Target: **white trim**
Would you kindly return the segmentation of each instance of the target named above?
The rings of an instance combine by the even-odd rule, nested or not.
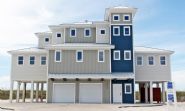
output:
[[[152,55],[148,55],[147,58],[147,65],[149,66],[155,66],[155,57]],[[153,64],[151,65],[149,63],[149,57],[153,57]]]
[[[74,91],[75,89],[74,96],[74,104],[76,100],[76,83],[53,83],[52,94],[52,103],[54,103],[53,92],[54,94],[54,85],[59,84],[65,84],[63,85],[67,84],[65,85],[71,85],[69,84],[74,85]]]
[[[91,28],[84,28],[84,37],[86,37],[88,37],[86,38],[91,37]],[[89,30],[89,35],[87,36],[86,34],[86,30]]]
[[[113,53],[113,59],[116,60],[121,60],[120,50],[114,50]],[[119,58],[115,58],[115,53],[119,52],[117,53],[119,53]]]
[[[62,51],[60,50],[55,50],[54,59],[55,62],[61,62],[62,60]],[[60,60],[58,61],[56,61],[56,52],[60,52]]]
[[[77,31],[76,33],[76,28],[70,28],[70,33],[69,31],[70,35],[69,33],[70,37],[74,38],[72,37],[76,37]],[[73,36],[71,35],[71,31],[74,30],[75,30],[75,35]]]
[[[62,33],[63,32],[56,32],[56,38],[62,38]],[[57,34],[60,34],[61,36],[61,37],[57,37]]]
[[[124,31],[123,32],[124,34],[122,35],[126,36],[130,36],[131,34],[130,26],[124,26]],[[129,30],[129,34],[126,34],[125,31],[126,28],[130,29]]]
[[[167,57],[164,55],[159,55],[159,62],[160,66],[167,66]],[[161,57],[164,56],[165,58],[165,65],[162,65],[161,62]]]
[[[121,25],[134,25],[131,23],[126,23],[116,24],[114,23],[109,25],[113,26],[118,25],[120,26]]]
[[[47,56],[45,55],[41,55],[40,58],[40,66],[46,66],[47,64]],[[42,57],[46,57],[46,61],[45,59],[46,64],[42,64]]]
[[[29,56],[29,65],[33,66],[34,65],[36,64],[36,56],[32,55]],[[35,57],[34,58],[33,62],[34,60],[34,64],[30,64],[31,60],[30,59],[31,57]]]
[[[98,62],[105,62],[105,50],[98,50]],[[99,53],[102,52],[103,52],[103,61],[100,61],[99,58]]]
[[[139,56],[136,56],[136,66],[143,66],[143,56],[137,55]],[[141,59],[142,64],[140,65],[138,65],[137,58],[138,57],[141,57],[142,61]]]
[[[132,84],[130,83],[125,83],[124,87],[125,93],[126,94],[132,94]],[[130,92],[126,92],[126,86],[129,86],[130,88]]]
[[[64,30],[63,35],[63,41],[64,39],[63,43],[65,43],[65,41],[66,35],[65,37],[66,33],[65,31],[66,29],[64,27],[63,32]]]
[[[17,58],[17,64],[16,62],[17,66],[23,66],[24,65],[24,61],[25,57],[22,55],[18,55]],[[22,56],[23,58],[23,64],[19,64],[19,57]]]
[[[124,60],[131,60],[131,55],[132,57],[131,52],[130,50],[124,50]],[[129,53],[129,58],[126,58],[126,53]]]
[[[83,50],[76,50],[76,62],[83,62]],[[82,60],[78,60],[78,52],[81,52],[82,54]]]
[[[113,17],[112,21],[120,21],[120,15],[118,14],[113,14]],[[118,16],[118,20],[115,20],[114,17],[117,16]]]
[[[109,65],[110,69],[110,74],[112,71],[112,65],[111,58],[112,54],[111,56],[111,50],[109,50],[109,63],[110,61]]]
[[[100,28],[99,31],[99,35],[103,36],[102,35],[104,36],[108,34],[107,33],[106,28]],[[103,30],[105,31],[105,34],[101,34],[102,29]]]
[[[118,26],[113,26],[113,36],[120,36],[120,27]],[[115,28],[118,28],[118,34],[115,34]]]
[[[131,21],[131,18],[129,14],[124,14],[123,17],[123,21]],[[125,16],[128,16],[129,18],[129,20],[125,20]]]

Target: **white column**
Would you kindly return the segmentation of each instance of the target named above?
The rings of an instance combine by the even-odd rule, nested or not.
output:
[[[145,83],[144,87],[145,85],[145,103],[148,103],[148,83]]]
[[[23,83],[23,84],[22,97],[22,102],[25,102],[26,92],[26,82]]]
[[[36,102],[38,102],[39,89],[39,83],[36,83]]]
[[[153,104],[153,83],[154,82],[150,81],[150,104]]]
[[[159,83],[156,83],[156,87],[159,88]]]
[[[17,84],[17,93],[16,98],[16,102],[19,102],[20,88],[21,82],[18,81]]]
[[[166,100],[164,99],[166,98],[165,93],[165,82],[162,82],[162,100],[164,104]]]
[[[13,95],[13,89],[14,81],[11,80],[10,87],[9,102],[12,103]]]
[[[112,92],[111,94],[112,90],[112,86],[111,88],[112,84],[112,80],[110,78],[110,105],[112,102],[112,98],[111,100],[112,96]]]
[[[34,83],[35,82],[31,81],[31,91],[30,96],[31,102],[33,102],[33,98],[34,88]]]
[[[44,83],[42,81],[41,86],[41,102],[43,102],[43,89],[44,85],[43,87]]]

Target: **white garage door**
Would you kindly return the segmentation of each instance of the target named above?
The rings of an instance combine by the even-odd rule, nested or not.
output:
[[[102,103],[102,83],[80,83],[79,94],[79,102],[82,103]]]
[[[54,83],[53,86],[53,97],[52,95],[53,99],[52,97],[53,102],[60,103],[62,102],[67,103],[74,103],[75,101],[75,83]]]

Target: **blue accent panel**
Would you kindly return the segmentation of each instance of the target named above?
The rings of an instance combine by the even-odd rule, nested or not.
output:
[[[133,42],[132,25],[127,25],[125,26],[130,26],[130,36],[124,36],[124,26],[122,25],[113,25],[115,26],[119,26],[120,28],[120,36],[113,36],[113,26],[111,26],[111,44],[115,45],[115,49],[111,50],[111,56],[112,72],[133,72]],[[114,60],[113,57],[113,51],[115,50],[120,50],[121,60]],[[124,50],[130,50],[131,52],[131,60],[124,60]]]
[[[134,89],[134,79],[129,79],[127,80],[112,80],[112,88],[113,86],[113,84],[122,84],[122,99],[123,101],[121,102],[126,103],[134,103],[134,92],[135,94]],[[130,94],[125,94],[125,84],[127,83],[131,83],[132,85],[132,93]],[[113,88],[112,89],[112,97],[111,97],[113,101]]]

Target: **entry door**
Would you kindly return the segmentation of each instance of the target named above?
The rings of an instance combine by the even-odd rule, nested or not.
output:
[[[122,103],[122,84],[113,84],[113,103]]]

